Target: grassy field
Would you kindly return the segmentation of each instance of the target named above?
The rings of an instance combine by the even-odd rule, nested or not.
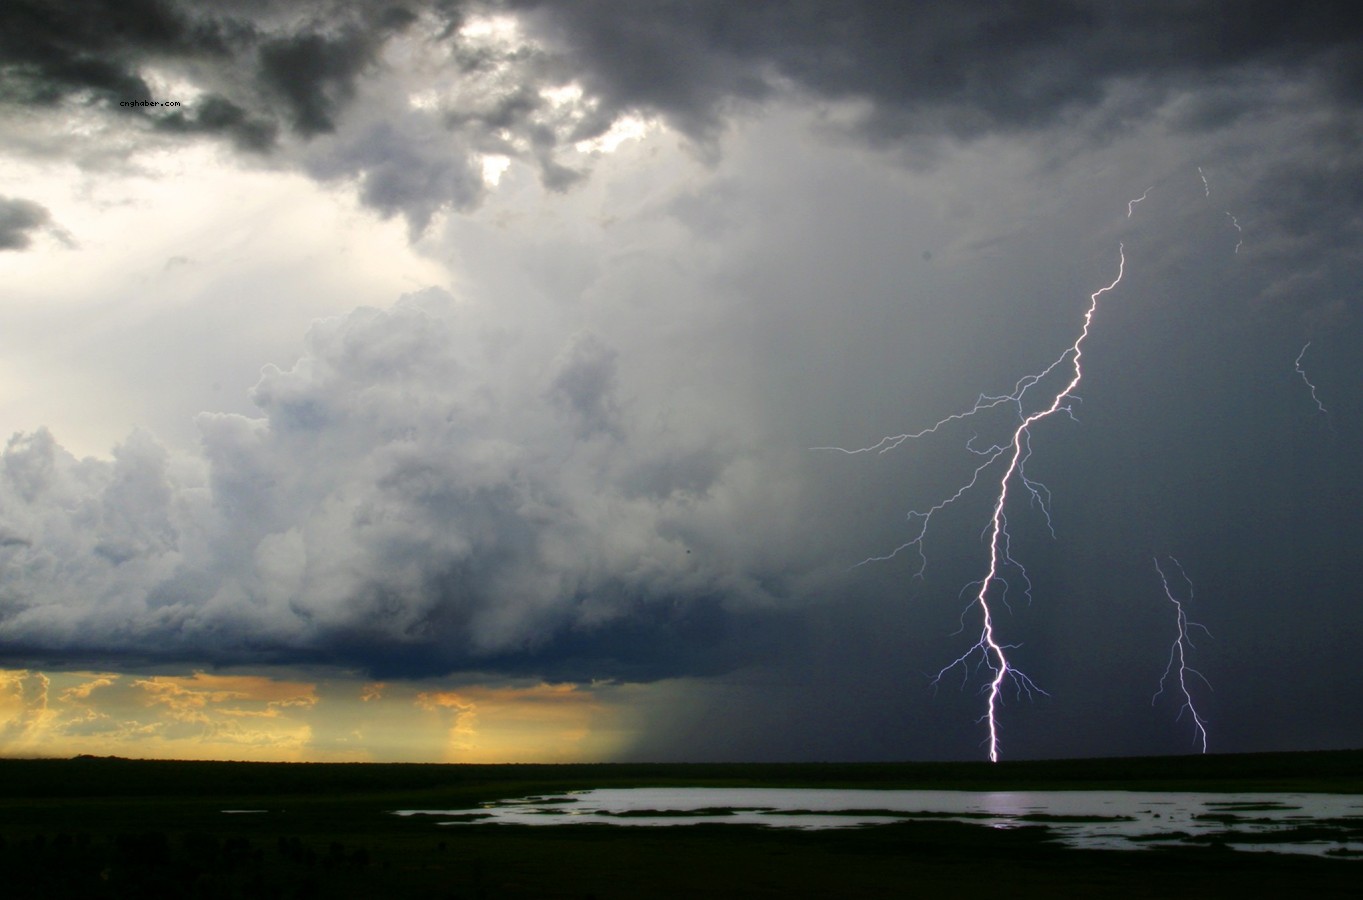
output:
[[[483,766],[173,762],[112,759],[0,760],[0,884],[6,897],[700,897],[935,897],[987,889],[1004,896],[1214,897],[1253,894],[1275,896],[1357,896],[1363,862],[1243,853],[1220,847],[1138,852],[1075,851],[1056,846],[1042,827],[995,830],[952,822],[916,822],[818,833],[704,824],[658,830],[594,826],[441,828],[425,818],[388,815],[398,808],[463,808],[498,799],[584,788],[669,785],[973,789],[1110,789],[1363,792],[1363,752],[1345,752],[1007,763],[728,765],[523,765]],[[268,809],[266,814],[225,815],[224,809]]]

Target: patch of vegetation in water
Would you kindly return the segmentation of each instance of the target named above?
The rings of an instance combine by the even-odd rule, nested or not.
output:
[[[1181,831],[1157,832],[1128,836],[1127,840],[1137,843],[1149,843],[1185,841],[1191,837],[1190,833]]]
[[[579,803],[579,799],[566,797],[547,797],[529,796],[518,802],[530,805],[544,806],[547,805],[570,805]],[[505,804],[509,806],[512,804]]]
[[[1313,826],[1299,826],[1261,831],[1248,831],[1220,832],[1219,835],[1225,840],[1243,844],[1293,844],[1319,842],[1344,842],[1350,835],[1349,831],[1328,826],[1317,825]]]
[[[819,816],[846,817],[868,817],[906,819],[919,817],[920,814],[901,810],[877,809],[850,809],[828,810],[793,809],[773,809],[767,813],[772,816],[796,816],[800,817]],[[936,814],[926,814],[930,816]]]
[[[440,824],[465,823],[486,822],[492,818],[489,814],[479,813],[463,813],[465,814],[442,815]]]
[[[1015,821],[1027,822],[1067,824],[1086,824],[1126,822],[1136,821],[1135,816],[1123,815],[1115,815],[1109,816],[1097,815],[1030,813],[1013,817]]]
[[[642,817],[655,818],[720,817],[747,812],[770,812],[770,809],[754,807],[742,808],[732,807],[705,807],[701,808],[680,810],[673,809],[661,810],[646,809],[614,811],[600,810],[594,814],[601,816],[607,816],[621,818]]]

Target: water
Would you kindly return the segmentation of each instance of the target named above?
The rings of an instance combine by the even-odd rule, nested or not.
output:
[[[1042,825],[1067,846],[1089,849],[1136,849],[1155,846],[1223,844],[1239,849],[1363,858],[1363,795],[1296,793],[1219,793],[1128,791],[1047,791],[999,792],[747,788],[640,788],[600,789],[502,801],[467,810],[400,810],[396,814],[435,816],[445,825],[478,824],[552,825],[597,823],[624,826],[671,826],[701,823],[722,823],[812,829],[863,827],[913,820],[956,820],[996,828]]]

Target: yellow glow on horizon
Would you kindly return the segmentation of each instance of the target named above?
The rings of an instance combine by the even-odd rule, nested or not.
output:
[[[602,701],[592,689],[569,684],[540,684],[528,687],[495,687],[477,686],[450,691],[418,693],[414,703],[427,712],[440,714],[450,723],[444,761],[475,763],[512,762],[559,762],[613,759],[623,748],[625,734],[619,723],[621,711]]]
[[[315,681],[279,674],[213,674],[197,671],[186,675],[0,670],[0,755],[66,757],[82,754],[145,758],[280,761],[413,761],[481,763],[599,761],[616,758],[633,736],[631,711],[636,691],[632,686],[552,684],[480,685],[443,682],[368,682],[341,675]]]

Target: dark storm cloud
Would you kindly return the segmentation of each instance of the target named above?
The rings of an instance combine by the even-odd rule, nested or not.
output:
[[[294,129],[304,137],[335,131],[334,118],[339,108],[353,99],[356,81],[363,70],[372,63],[375,50],[380,46],[385,35],[382,31],[375,33],[353,27],[334,37],[313,32],[290,35],[266,41],[259,49],[261,82],[271,91],[285,100]],[[411,14],[388,18],[388,25],[399,27],[411,23]]]
[[[334,107],[350,99],[355,80],[387,36],[409,24],[415,16],[399,6],[382,3],[341,4],[310,2],[275,4],[216,4],[211,8],[168,0],[89,0],[57,4],[18,0],[0,11],[0,42],[6,62],[0,72],[0,93],[7,101],[46,106],[68,98],[88,97],[105,106],[118,107],[119,101],[176,98],[151,98],[143,68],[156,63],[201,63],[209,79],[227,80],[227,69],[239,66],[282,100],[294,126],[304,135],[330,130]],[[212,73],[213,64],[224,64],[224,68]]]
[[[873,2],[727,3],[718,0],[640,5],[612,0],[566,4],[510,0],[510,7],[531,12],[545,34],[565,47],[592,90],[617,107],[641,106],[665,112],[682,128],[702,132],[718,123],[730,98],[761,99],[784,80],[824,98],[861,98],[875,104],[865,127],[883,135],[930,132],[968,136],[1049,124],[1068,110],[1096,105],[1120,79],[1137,80],[1155,95],[1175,85],[1196,85],[1249,67],[1318,74],[1340,100],[1360,101],[1355,45],[1363,34],[1363,13],[1347,2],[1305,6],[1276,3],[1171,2],[1150,4],[1010,2],[891,4]]]
[[[21,198],[0,197],[0,250],[18,250],[27,248],[31,244],[33,232],[51,228],[51,216],[48,210],[40,204]]]
[[[139,73],[140,65],[154,55],[217,56],[226,51],[222,35],[209,23],[195,23],[173,4],[150,0],[136,0],[128,3],[100,0],[54,4],[35,0],[17,0],[0,10],[0,55],[6,60],[0,70],[0,95],[8,101],[47,106],[75,94],[89,94],[102,103],[116,105],[121,100],[150,100],[148,86]]]
[[[1107,101],[1120,86],[1128,96],[1124,118],[1148,112],[1173,90],[1217,93],[1249,73],[1307,80],[1328,101],[1354,107],[1363,97],[1363,68],[1355,48],[1363,32],[1363,16],[1353,4],[1220,3],[990,2],[902,4],[871,2],[664,2],[507,0],[497,3],[239,3],[208,6],[162,0],[52,4],[21,0],[0,10],[0,99],[34,109],[70,102],[149,124],[163,135],[221,136],[243,151],[277,153],[321,178],[353,176],[362,182],[362,200],[385,215],[402,214],[419,234],[437,210],[470,208],[481,200],[475,153],[501,153],[531,161],[550,190],[568,190],[585,172],[560,157],[576,142],[602,134],[618,117],[636,110],[658,113],[702,143],[711,142],[736,104],[798,93],[866,104],[854,128],[881,142],[911,136],[966,138],[1045,127]],[[396,37],[419,42],[439,56],[437,86],[454,90],[421,116],[411,114],[402,79],[382,57]],[[524,15],[532,40],[503,45],[464,36],[458,27],[471,16],[500,10]],[[119,101],[178,99],[150,97],[155,69],[176,72],[203,93],[183,108],[120,108]],[[1183,127],[1209,127],[1254,107],[1230,94],[1185,108]],[[587,94],[570,118],[555,113],[539,91],[578,80]],[[302,151],[280,144],[284,133],[303,143],[335,138],[319,151]]]
[[[264,118],[253,116],[234,102],[218,95],[208,95],[201,99],[188,114],[176,110],[155,122],[157,129],[170,133],[226,135],[239,150],[257,153],[266,152],[275,146],[279,129],[276,123]]]

